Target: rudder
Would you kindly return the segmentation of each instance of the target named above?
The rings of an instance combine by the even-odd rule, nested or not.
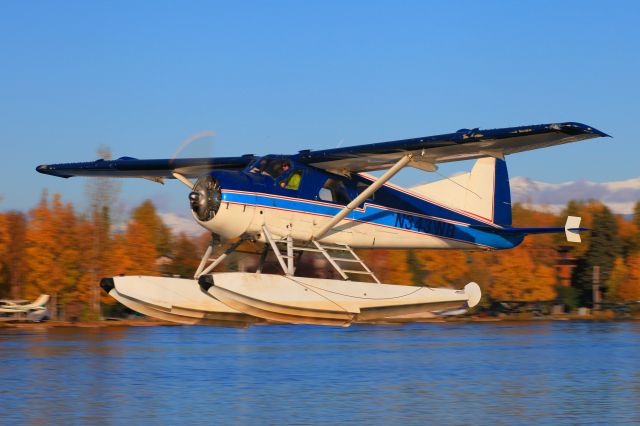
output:
[[[478,159],[470,172],[416,187],[410,189],[418,193],[452,208],[465,211],[470,214],[499,225],[508,226],[512,224],[510,189],[507,167],[505,160],[490,157]]]

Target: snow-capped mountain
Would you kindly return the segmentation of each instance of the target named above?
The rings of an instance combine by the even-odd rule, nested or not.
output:
[[[206,230],[196,223],[188,211],[185,215],[181,215],[171,212],[158,213],[164,223],[164,224],[168,226],[174,234],[184,233],[190,236],[199,236],[206,232]]]
[[[524,177],[515,177],[510,180],[512,201],[526,204],[534,208],[544,209],[558,212],[564,208],[569,200],[597,200],[607,205],[614,213],[627,215],[632,213],[635,203],[640,201],[640,177],[622,181],[598,183],[582,180],[554,184],[537,181]]]

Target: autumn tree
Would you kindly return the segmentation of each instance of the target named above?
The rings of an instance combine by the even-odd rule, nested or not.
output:
[[[110,266],[108,276],[119,275],[158,275],[156,263],[158,257],[158,253],[154,244],[151,231],[145,226],[136,221],[130,221],[124,234],[116,235],[114,239],[113,248],[110,252],[109,259]]]
[[[9,271],[6,259],[10,250],[10,240],[8,226],[8,219],[6,214],[0,214],[0,296],[7,296],[10,292],[10,284]]]
[[[158,214],[155,206],[151,200],[145,200],[142,204],[134,209],[132,213],[131,219],[136,222],[147,228],[151,236],[151,241],[155,247],[156,251],[159,255],[169,255],[171,252],[171,233],[168,227],[163,222],[161,218]]]
[[[509,257],[503,256],[498,258],[497,262],[490,267],[492,281],[488,289],[488,294],[493,300],[508,301],[545,301],[552,300],[556,297],[555,284],[555,271],[551,267],[535,262],[530,253],[524,248],[513,249]]]
[[[619,293],[619,290],[623,283],[628,280],[629,276],[629,270],[623,257],[617,257],[615,260],[614,265],[607,283],[607,294],[606,301],[611,302],[620,302],[621,300]]]
[[[460,251],[442,250],[416,250],[415,253],[419,275],[416,284],[433,286],[458,288],[467,283],[467,277],[469,270],[469,261],[466,253]]]
[[[69,204],[63,204],[59,194],[55,194],[50,205],[46,191],[37,206],[30,213],[30,222],[26,234],[26,264],[27,270],[25,292],[24,296],[32,300],[42,293],[51,294],[53,305],[59,304],[63,306],[71,300],[70,296],[75,290],[81,274],[82,253],[79,247],[81,238],[77,231],[77,219],[73,207]]]
[[[21,286],[26,272],[26,268],[25,264],[26,260],[25,255],[27,223],[27,219],[24,213],[17,211],[11,211],[7,213],[10,248],[7,255],[7,262],[10,276],[11,292],[11,297],[15,299],[22,298]]]
[[[620,301],[627,302],[635,302],[640,301],[640,253],[634,253],[628,257],[626,266],[628,272],[625,279],[618,285],[616,293]]]
[[[192,277],[199,264],[202,253],[198,248],[197,242],[190,238],[184,233],[180,233],[177,237],[172,248],[171,258],[171,262],[163,268],[163,272],[172,275],[178,275],[182,277]]]

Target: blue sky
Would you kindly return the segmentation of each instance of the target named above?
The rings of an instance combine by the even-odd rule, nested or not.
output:
[[[600,139],[508,157],[511,175],[552,182],[585,179],[600,182],[638,177],[640,148],[636,133],[640,116],[640,7],[638,2],[440,2],[312,1],[198,2],[152,1],[69,2],[0,2],[0,143],[3,160],[0,210],[31,208],[45,187],[82,207],[85,179],[65,180],[37,174],[33,169],[37,164],[93,160],[99,144],[108,144],[116,157],[169,158],[183,140],[201,130],[215,130],[212,150],[194,144],[185,154],[226,156],[248,153],[293,153],[301,149],[343,146],[450,132],[462,128],[490,128],[562,121],[581,121],[613,135],[615,139]],[[172,181],[163,187],[148,181],[124,181],[121,197],[129,206],[151,197],[165,210],[187,212],[186,192],[181,184]],[[419,172],[405,172],[395,180],[404,185],[435,179]],[[466,163],[442,167],[446,175],[467,167]]]

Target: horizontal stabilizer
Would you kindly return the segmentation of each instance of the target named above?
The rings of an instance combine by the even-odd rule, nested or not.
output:
[[[584,228],[580,228],[581,218],[574,216],[568,216],[565,226],[565,232],[567,241],[577,243],[581,243],[581,238],[578,231],[584,230]]]
[[[478,225],[470,225],[470,228],[481,230],[486,232],[490,232],[498,234],[513,234],[527,235],[565,232],[567,241],[572,242],[579,243],[582,241],[578,232],[591,230],[588,228],[580,228],[581,217],[569,216],[564,227],[509,227],[499,228],[490,226]]]

